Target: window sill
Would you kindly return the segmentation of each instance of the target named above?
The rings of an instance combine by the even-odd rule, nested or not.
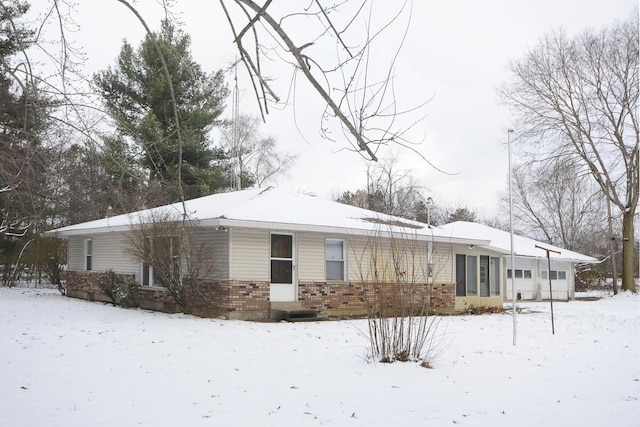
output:
[[[165,287],[159,286],[148,286],[140,285],[139,288],[140,289],[142,290],[155,291],[167,292],[168,291]]]

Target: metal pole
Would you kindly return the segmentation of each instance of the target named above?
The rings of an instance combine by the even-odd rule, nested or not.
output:
[[[516,325],[516,305],[515,282],[515,277],[514,270],[515,266],[514,255],[514,245],[513,222],[513,212],[512,189],[512,164],[511,141],[511,134],[513,133],[513,129],[508,129],[508,149],[509,183],[509,212],[510,234],[511,265],[511,281],[512,303],[513,333],[513,345],[516,345],[517,328]]]
[[[553,304],[552,284],[551,277],[551,272],[550,251],[558,254],[561,252],[542,247],[535,244],[535,247],[546,251],[548,262],[548,276],[550,296],[551,317],[552,329],[552,334],[555,334]]]

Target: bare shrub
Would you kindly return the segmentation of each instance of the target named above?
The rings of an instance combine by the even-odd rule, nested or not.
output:
[[[132,277],[133,276],[115,273],[112,269],[100,274],[98,278],[98,284],[103,291],[110,299],[113,305],[120,305],[124,307],[134,307],[138,306],[137,299],[137,285]]]
[[[409,234],[399,235],[391,233],[379,231],[367,239],[365,250],[356,256],[361,280],[368,285],[364,296],[368,318],[368,330],[371,348],[370,357],[384,363],[392,363],[396,361],[419,361],[423,367],[431,367],[441,337],[437,332],[440,318],[432,314],[430,308],[430,279],[429,246]]]
[[[142,280],[142,286],[161,286],[167,289],[172,296],[177,306],[184,312],[189,313],[196,298],[204,301],[205,297],[199,293],[200,279],[211,274],[214,267],[213,249],[207,245],[204,239],[197,237],[197,223],[183,218],[181,214],[170,208],[164,209],[156,209],[149,211],[145,217],[141,217],[139,223],[133,226],[128,250],[130,254],[139,259],[149,272],[147,277]]]

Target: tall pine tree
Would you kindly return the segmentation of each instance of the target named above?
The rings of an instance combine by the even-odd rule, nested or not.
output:
[[[179,172],[179,140],[169,86],[152,38],[148,35],[136,50],[125,40],[115,66],[96,74],[93,78],[101,91],[107,111],[115,121],[119,134],[127,138],[138,148],[140,166],[148,170],[150,187],[159,189],[163,197],[145,201],[150,206],[178,201],[180,197],[178,176],[180,176],[185,198],[199,197],[229,186],[228,161],[224,153],[211,149],[210,131],[217,124],[224,107],[224,100],[228,93],[221,71],[210,74],[205,73],[192,57],[190,51],[190,37],[165,20],[158,34],[154,34],[163,56],[170,76],[177,107],[182,145],[182,164]]]

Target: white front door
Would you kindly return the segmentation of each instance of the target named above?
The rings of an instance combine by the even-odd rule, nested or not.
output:
[[[296,291],[294,235],[283,233],[271,233],[271,252],[270,275],[271,279],[270,290],[270,300],[273,302],[285,302],[296,301]]]

